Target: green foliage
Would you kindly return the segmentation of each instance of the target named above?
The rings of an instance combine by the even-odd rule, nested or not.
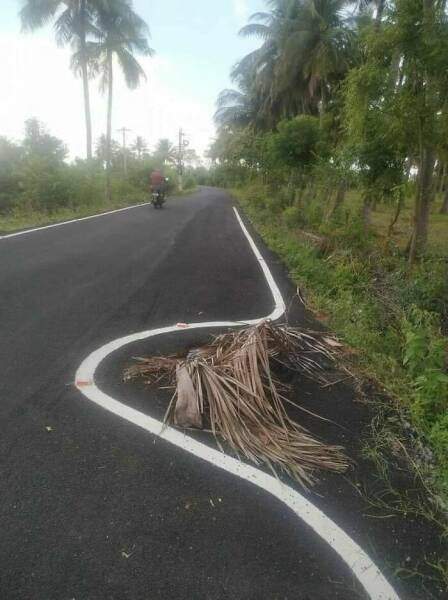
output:
[[[184,188],[185,190],[189,190],[193,189],[196,185],[196,181],[195,177],[191,174],[185,178],[184,184]]]
[[[415,400],[412,406],[414,416],[424,428],[430,427],[439,416],[444,416],[448,408],[448,375],[445,371],[445,365],[447,354],[447,342],[440,334],[437,315],[424,310],[412,304],[403,322],[404,341],[403,362],[408,372],[412,378],[415,391]]]
[[[277,128],[278,132],[269,136],[267,143],[267,148],[271,155],[271,160],[274,164],[288,167],[292,169],[304,169],[310,166],[316,158],[316,153],[317,147],[320,137],[319,122],[316,117],[306,115],[302,115],[293,119],[280,121]]]

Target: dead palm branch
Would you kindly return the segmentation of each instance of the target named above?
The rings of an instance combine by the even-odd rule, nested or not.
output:
[[[277,468],[298,480],[304,486],[313,485],[318,470],[341,472],[347,468],[348,462],[341,447],[326,444],[314,438],[308,431],[289,416],[285,408],[287,387],[273,374],[275,364],[325,383],[323,362],[334,359],[334,342],[321,334],[314,334],[284,325],[276,325],[266,321],[256,325],[216,336],[210,344],[190,351],[184,356],[139,358],[125,373],[125,380],[140,377],[147,383],[153,385],[163,380],[175,386],[175,392],[164,420],[179,427],[209,428],[218,441],[223,440],[237,453],[259,465],[264,464],[273,470]]]

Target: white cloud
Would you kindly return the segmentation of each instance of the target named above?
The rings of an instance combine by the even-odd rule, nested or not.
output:
[[[0,105],[0,134],[18,139],[22,137],[24,119],[34,115],[45,123],[53,134],[62,139],[69,145],[71,156],[85,156],[85,138],[82,87],[81,81],[73,76],[69,69],[69,51],[58,49],[51,38],[42,35],[20,36],[1,34],[0,39],[0,53],[4,57],[0,64],[0,80],[2,84],[2,97]],[[113,133],[118,138],[117,129],[124,125],[132,130],[130,136],[143,135],[151,146],[161,137],[168,137],[175,142],[178,127],[182,126],[190,137],[191,145],[201,153],[206,149],[214,132],[211,116],[214,108],[200,103],[193,98],[175,93],[169,82],[175,75],[169,62],[160,57],[153,59],[144,59],[143,64],[148,76],[148,81],[135,91],[128,91],[120,75],[116,77],[113,112]],[[98,137],[105,129],[106,117],[106,98],[99,94],[97,82],[91,82],[91,97],[94,138]]]

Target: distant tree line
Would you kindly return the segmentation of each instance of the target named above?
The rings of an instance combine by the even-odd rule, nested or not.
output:
[[[124,149],[117,141],[111,140],[109,151],[107,137],[103,134],[96,142],[92,157],[89,161],[78,159],[71,163],[67,161],[68,149],[64,142],[49,133],[44,125],[36,117],[26,120],[23,141],[16,142],[0,135],[0,217],[12,214],[31,215],[37,213],[51,214],[62,209],[73,210],[108,206],[113,202],[124,204],[148,200],[150,172],[159,167],[169,176],[174,191],[176,186],[178,153],[175,146],[167,139],[160,139],[153,151],[149,150],[146,140],[138,135],[128,148]],[[186,187],[194,187],[197,177],[205,177],[201,161],[193,149],[183,155],[183,162],[186,168]],[[109,159],[110,197],[105,199],[104,188],[106,180],[106,164]],[[127,170],[124,174],[124,151],[126,155]]]

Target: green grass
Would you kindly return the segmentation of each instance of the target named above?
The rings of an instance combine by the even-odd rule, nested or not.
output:
[[[358,218],[360,202],[358,194],[350,194],[340,214],[330,223],[323,218],[318,202],[304,209],[288,208],[282,211],[281,198],[275,200],[261,185],[234,191],[246,212],[269,246],[282,257],[295,281],[304,291],[309,304],[317,314],[351,349],[351,360],[361,376],[375,381],[380,391],[386,391],[401,413],[411,422],[425,444],[431,447],[436,463],[431,470],[435,487],[448,506],[448,379],[445,367],[447,340],[441,333],[441,327],[448,314],[448,263],[440,257],[448,256],[448,216],[436,214],[437,205],[431,217],[428,259],[410,273],[401,250],[407,244],[410,209],[405,209],[396,229],[393,248],[384,243],[393,208],[382,205],[374,212],[371,232],[366,234]],[[330,240],[328,248],[323,250],[303,235],[303,229]]]
[[[435,256],[448,256],[448,215],[443,215],[439,213],[442,199],[439,196],[431,208],[429,227],[428,248],[428,253]],[[413,216],[412,201],[407,199],[394,228],[392,236],[392,240],[400,250],[404,250],[409,240],[412,230],[412,222]],[[379,240],[386,240],[388,228],[394,212],[394,206],[389,203],[379,203],[376,208],[372,213],[372,228]],[[359,212],[361,208],[361,195],[356,191],[352,191],[347,194],[345,206],[353,213]]]
[[[0,235],[24,229],[41,226],[93,215],[149,201],[149,193],[135,191],[132,195],[117,197],[113,198],[111,202],[107,203],[103,200],[97,202],[93,204],[71,208],[61,208],[50,213],[46,212],[26,211],[18,211],[3,215],[0,214]],[[181,192],[177,191],[172,193],[173,196],[185,196],[189,195],[195,191],[196,187],[192,187]]]
[[[29,211],[25,213],[21,212],[17,212],[6,215],[0,215],[0,233],[6,233],[28,228],[42,226],[50,224],[93,215],[124,207],[149,200],[143,193],[140,198],[134,197],[130,199],[116,200],[109,203],[100,203],[88,206],[82,206],[71,209],[70,208],[60,209],[50,213]]]

